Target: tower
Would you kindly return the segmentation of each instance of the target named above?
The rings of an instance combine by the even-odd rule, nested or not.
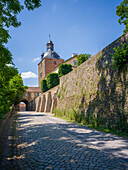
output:
[[[54,45],[52,41],[50,40],[49,40],[46,45],[47,49],[47,51],[41,55],[41,60],[39,64],[38,65],[38,84],[40,88],[41,84],[41,80],[46,78],[47,74],[48,74],[56,67],[61,63],[65,61],[64,60],[60,58],[60,57],[54,50]]]

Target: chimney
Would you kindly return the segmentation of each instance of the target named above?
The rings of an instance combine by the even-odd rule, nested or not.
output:
[[[77,56],[79,54],[75,53],[72,53],[72,57]]]

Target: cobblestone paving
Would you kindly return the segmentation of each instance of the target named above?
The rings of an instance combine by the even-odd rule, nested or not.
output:
[[[29,170],[30,169],[34,170],[37,169],[41,170],[42,169],[53,169],[58,170],[58,169],[62,170],[66,169],[70,170],[71,169],[75,170],[76,169],[80,170],[80,169],[84,170],[88,169],[91,170],[95,169],[100,170],[107,170],[111,169],[120,170],[128,169],[128,140],[112,135],[100,132],[95,131],[78,125],[72,124],[61,119],[53,117],[49,114],[40,113],[32,112],[21,112],[18,118],[16,127],[17,131],[17,156],[20,168],[21,169]]]

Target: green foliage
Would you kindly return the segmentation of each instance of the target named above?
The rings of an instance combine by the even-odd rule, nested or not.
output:
[[[80,54],[79,56],[78,54],[77,60],[78,60],[77,64],[78,66],[82,64],[84,62],[89,58],[91,57],[91,54]]]
[[[0,88],[1,86],[0,91],[0,115],[2,115],[8,112],[10,107],[10,105],[11,107],[13,103],[15,106],[20,103],[22,96],[25,91],[26,88],[28,88],[24,86],[23,83],[21,76],[19,75],[17,69],[13,68],[15,67],[5,66],[7,67],[6,70],[6,76],[4,75],[5,73],[3,72],[0,74],[0,83],[1,81]],[[3,76],[2,78],[1,76],[2,74]]]
[[[71,120],[76,121],[74,122],[85,124],[85,117],[84,112],[81,111],[81,112],[76,111],[74,108],[66,110],[67,109],[61,109],[63,110],[59,109],[55,108],[57,109],[53,109],[55,110],[53,111],[56,116],[65,117],[70,119]]]
[[[58,85],[59,84],[59,80],[58,73],[49,73],[47,76],[46,82],[47,84],[48,89],[50,89]]]
[[[59,77],[60,77],[72,71],[72,65],[70,64],[62,64],[64,63],[60,64],[58,73]]]
[[[60,98],[61,92],[59,92],[57,96],[59,97],[57,98]]]
[[[48,89],[47,84],[45,79],[41,80],[41,90],[42,92],[46,92]]]
[[[25,91],[26,88],[27,90],[27,87],[23,85],[23,81],[20,74],[15,75],[11,80],[10,78],[9,85],[9,90],[8,95],[10,99],[11,103],[11,105],[14,104],[15,106],[20,103],[20,102]]]
[[[117,49],[115,46],[114,50],[114,54],[112,55],[113,61],[113,67],[117,69],[121,69],[127,65],[128,63],[128,45],[124,43],[123,45],[122,43],[120,47],[119,45]]]
[[[8,28],[12,26],[13,27],[17,27],[21,25],[22,24],[18,21],[17,16],[23,9],[25,5],[25,7],[29,10],[32,10],[39,7],[41,2],[40,0],[24,0],[24,6],[22,6],[19,0],[1,0],[0,3],[0,118],[1,118],[3,114],[8,112],[9,111],[9,107],[13,104],[15,105],[19,103],[25,90],[28,87],[23,86],[23,82],[21,77],[18,73],[17,69],[15,68],[13,63],[12,60],[12,55],[10,51],[5,47],[5,44],[7,44],[10,37],[9,33]],[[8,66],[11,64],[13,66]]]
[[[123,32],[126,33],[128,30],[128,0],[123,0],[123,2],[118,6],[117,7],[116,12],[117,16],[119,16],[120,17],[118,21],[121,25],[123,23],[125,26],[125,28]]]

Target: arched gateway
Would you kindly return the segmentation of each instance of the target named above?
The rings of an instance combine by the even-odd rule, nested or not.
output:
[[[40,87],[29,87],[24,94],[21,101],[22,102],[26,104],[26,111],[35,111],[36,107],[36,103],[35,100],[40,94],[41,96],[41,92]],[[20,110],[20,103],[17,108],[18,108],[19,112]]]

